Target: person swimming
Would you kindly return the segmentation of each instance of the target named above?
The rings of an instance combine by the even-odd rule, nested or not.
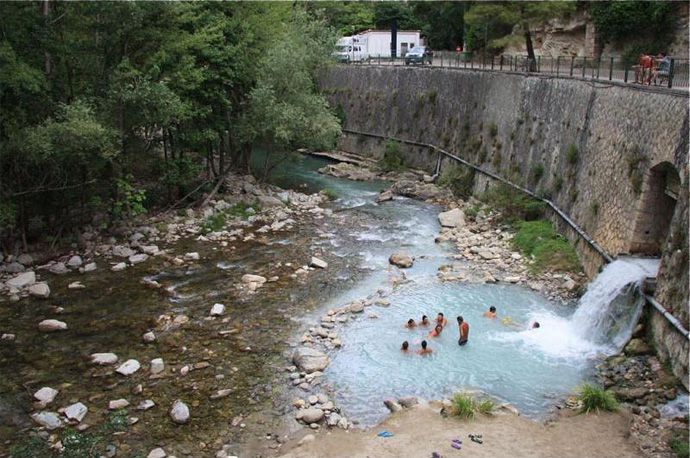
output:
[[[532,324],[531,328],[534,329],[540,328],[540,323],[536,321]]]
[[[493,319],[496,318],[496,307],[494,306],[490,306],[488,311],[484,312],[483,316],[487,318]]]
[[[423,355],[431,354],[433,350],[432,349],[427,347],[427,341],[425,340],[424,339],[421,343],[421,347],[422,347],[419,351],[418,349],[418,354]]]
[[[436,337],[440,336],[443,330],[443,326],[442,326],[439,324],[437,324],[433,330],[427,335],[430,337]]]
[[[415,328],[417,325],[413,319],[409,319],[407,322],[406,327],[410,329]]]
[[[404,341],[402,344],[400,351],[405,353],[409,352],[409,345],[408,341]]]
[[[445,327],[446,326],[448,322],[443,313],[439,312],[437,316],[436,321],[437,325],[442,325],[440,326]]]
[[[469,333],[469,323],[465,322],[462,316],[457,316],[457,320],[459,328],[459,337],[458,344],[461,346],[465,345],[468,341]]]
[[[420,326],[428,326],[430,323],[427,316],[425,315],[423,315],[420,324]]]

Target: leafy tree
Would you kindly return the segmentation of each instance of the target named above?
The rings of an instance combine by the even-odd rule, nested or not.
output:
[[[464,18],[466,23],[475,27],[485,27],[491,23],[507,26],[515,26],[520,34],[524,37],[527,54],[531,64],[530,71],[536,67],[534,50],[532,40],[532,29],[553,18],[565,17],[575,11],[576,3],[571,1],[516,1],[514,2],[479,2],[474,4],[465,14]]]
[[[421,29],[423,24],[421,20],[415,16],[412,5],[406,2],[388,2],[384,1],[375,3],[374,12],[374,20],[375,24],[378,29],[390,29],[394,19],[398,20],[397,21],[398,30],[414,30]]]
[[[310,3],[309,5],[322,11],[323,17],[327,20],[329,25],[334,28],[339,35],[344,36],[349,36],[376,27],[374,20],[374,3],[359,1],[326,1]]]
[[[428,44],[434,49],[453,49],[464,42],[464,14],[468,2],[442,1],[440,2],[412,2],[412,9],[414,14],[422,24],[421,29],[423,34],[428,40]]]

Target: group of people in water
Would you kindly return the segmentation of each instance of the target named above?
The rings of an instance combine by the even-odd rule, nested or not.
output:
[[[442,312],[439,312],[436,318],[434,326],[428,334],[429,338],[439,337],[449,322]],[[458,316],[457,319],[459,338],[458,339],[458,345],[463,346],[467,344],[469,337],[469,325],[462,316]],[[421,320],[418,324],[414,319],[410,318],[404,326],[408,329],[412,329],[430,327],[431,323],[426,315],[423,315]],[[421,355],[429,355],[434,351],[429,347],[427,340],[421,340],[421,348],[416,351]],[[497,319],[496,306],[490,306],[488,310],[482,316],[489,319]],[[503,318],[502,323],[507,326],[520,327],[509,318]],[[407,354],[410,350],[408,340],[402,342],[401,351]],[[540,327],[540,323],[535,321],[529,328],[535,329]]]

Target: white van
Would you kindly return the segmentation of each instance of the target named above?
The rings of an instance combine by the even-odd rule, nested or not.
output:
[[[367,51],[366,40],[364,40],[360,37],[345,37],[338,40],[333,56],[337,59],[338,62],[345,63],[365,61],[369,59],[369,55]]]

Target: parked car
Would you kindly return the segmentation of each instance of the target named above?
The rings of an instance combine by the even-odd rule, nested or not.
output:
[[[405,65],[414,64],[422,64],[428,63],[430,66],[432,63],[433,55],[433,51],[429,47],[425,46],[416,46],[409,51],[405,54],[404,59]]]

